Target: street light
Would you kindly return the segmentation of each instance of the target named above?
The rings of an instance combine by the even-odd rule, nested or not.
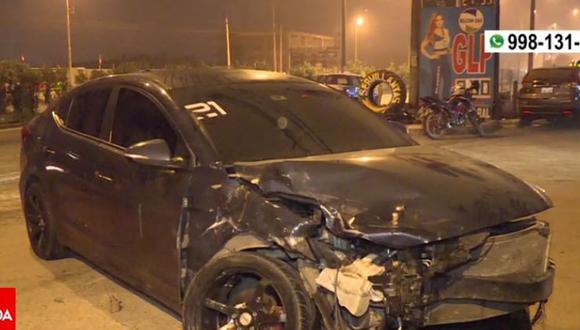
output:
[[[574,16],[578,16],[579,12],[579,9],[578,8],[574,8],[572,11],[572,15]]]
[[[363,27],[365,23],[365,20],[363,16],[359,16],[356,18],[355,25],[355,41],[354,58],[354,62],[357,63],[358,61],[358,37],[359,29]]]

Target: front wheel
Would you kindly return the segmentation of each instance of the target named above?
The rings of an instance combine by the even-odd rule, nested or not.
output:
[[[215,259],[202,268],[188,289],[186,295],[183,309],[184,329],[188,330],[207,329],[259,329],[274,330],[291,329],[304,330],[312,328],[315,317],[315,311],[309,298],[296,271],[287,264],[277,259],[254,253],[241,252]]]
[[[430,138],[436,140],[441,138],[445,133],[447,129],[446,124],[447,126],[447,120],[445,120],[445,115],[441,112],[435,112],[431,111],[431,112],[427,114],[423,122],[423,128],[426,135]]]
[[[468,117],[477,134],[481,137],[485,137],[485,133],[482,126],[482,120],[476,112],[470,112],[469,114],[468,112]]]

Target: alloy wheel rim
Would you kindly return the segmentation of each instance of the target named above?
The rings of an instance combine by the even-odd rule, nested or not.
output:
[[[43,214],[42,207],[42,203],[39,197],[35,194],[30,194],[27,200],[27,211],[26,220],[28,225],[27,228],[29,236],[31,240],[33,249],[36,251],[41,251],[45,243],[46,245],[46,237],[47,227],[45,219]]]
[[[268,279],[253,272],[249,274],[245,273],[222,273],[202,299],[203,310],[201,314],[203,325],[211,324],[210,327],[221,330],[235,330],[239,329],[248,330],[252,329],[259,330],[278,330],[285,329],[287,321],[286,309],[278,291]],[[240,284],[243,277],[248,275],[257,280],[255,286],[238,292],[236,297],[231,297],[230,293],[236,295],[235,290],[236,286]]]

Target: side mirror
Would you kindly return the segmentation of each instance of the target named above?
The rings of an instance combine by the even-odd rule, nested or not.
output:
[[[125,156],[135,162],[144,165],[160,167],[170,167],[175,168],[182,167],[179,161],[172,159],[169,147],[166,141],[162,139],[155,139],[151,140],[140,142],[129,147],[125,152]]]

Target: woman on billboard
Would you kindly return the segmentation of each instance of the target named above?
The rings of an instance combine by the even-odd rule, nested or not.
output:
[[[432,96],[437,96],[441,98],[447,96],[451,85],[450,80],[450,62],[449,55],[451,54],[449,30],[445,26],[444,16],[439,13],[434,13],[431,18],[427,33],[421,44],[421,51],[424,56],[430,60],[432,80],[431,91]]]

